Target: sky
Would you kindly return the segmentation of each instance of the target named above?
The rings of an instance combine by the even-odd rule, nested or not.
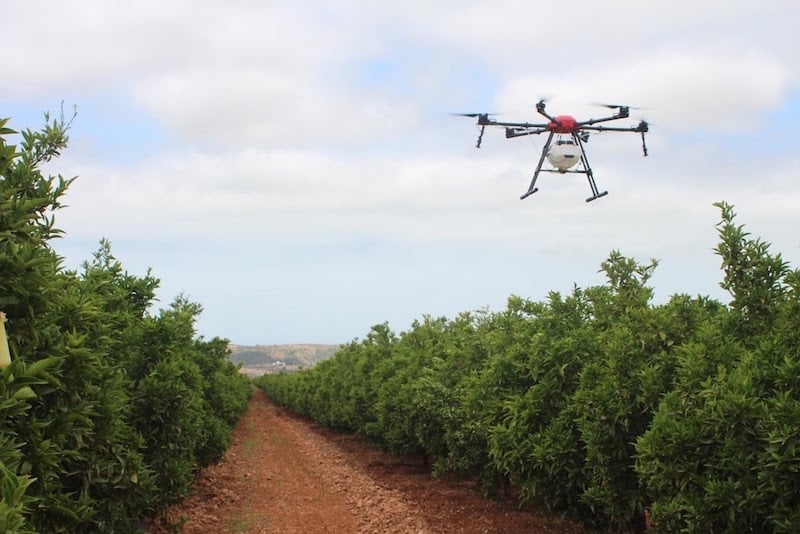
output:
[[[713,202],[734,204],[738,222],[796,268],[800,265],[800,37],[800,4],[794,0],[676,0],[664,2],[574,0],[569,2],[452,0],[391,2],[298,0],[235,0],[110,2],[99,0],[1,0],[0,9],[4,75],[0,79],[0,112],[16,130],[41,127],[44,113],[77,110],[68,147],[46,170],[76,177],[55,220],[66,236],[52,244],[68,268],[79,269],[106,237],[126,271],[144,277],[149,267],[161,282],[154,314],[181,293],[204,307],[196,325],[199,336],[227,338],[235,344],[342,343],[365,337],[372,325],[386,322],[398,333],[426,315],[452,317],[470,310],[503,311],[511,294],[536,300],[605,282],[599,266],[614,249],[641,262],[660,261],[651,283],[658,304],[677,292],[731,300],[721,288],[720,258],[713,254],[720,214]],[[546,138],[540,135],[506,140],[502,128],[487,129],[481,150],[475,150],[478,126],[452,112],[495,112],[502,121],[539,121],[534,104],[547,97],[547,112],[589,119],[609,112],[590,103],[607,102],[639,107],[617,126],[634,126],[641,118],[651,122],[646,159],[637,133],[594,135],[585,147],[599,188],[610,194],[589,204],[587,179],[581,174],[541,174],[536,194],[522,201]]]

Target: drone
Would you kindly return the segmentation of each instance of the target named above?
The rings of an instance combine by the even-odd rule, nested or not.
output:
[[[612,104],[597,104],[617,111],[611,116],[580,121],[569,115],[551,116],[545,109],[546,100],[540,100],[536,105],[536,111],[547,119],[548,123],[510,122],[498,121],[491,118],[492,113],[454,113],[454,115],[478,118],[477,125],[481,126],[476,145],[480,149],[486,125],[504,127],[506,131],[506,139],[530,135],[537,135],[547,132],[549,136],[544,146],[531,182],[527,190],[519,199],[524,199],[538,191],[536,185],[540,172],[586,174],[592,194],[585,202],[590,202],[608,194],[608,191],[599,192],[592,171],[589,165],[584,145],[588,141],[591,132],[634,132],[641,133],[643,156],[649,156],[644,135],[650,130],[647,121],[641,120],[638,125],[630,127],[612,127],[599,124],[629,117],[631,109],[637,109],[629,106]],[[553,168],[542,168],[546,158]]]

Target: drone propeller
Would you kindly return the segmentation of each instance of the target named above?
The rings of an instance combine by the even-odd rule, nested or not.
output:
[[[474,118],[482,116],[486,117],[490,116],[494,116],[498,114],[494,113],[455,113],[451,112],[450,115],[457,116],[461,116]]]
[[[631,106],[614,104],[610,104],[597,102],[592,102],[591,105],[601,107],[612,109],[620,109],[625,108],[631,110],[640,110],[644,108]]]
[[[544,108],[545,104],[546,104],[552,100],[552,97],[548,96],[544,96],[546,97],[540,97],[535,106],[537,109]]]
[[[591,105],[599,107],[605,107],[611,109],[616,109],[622,107],[626,107],[623,105],[610,104],[597,102],[592,102]]]

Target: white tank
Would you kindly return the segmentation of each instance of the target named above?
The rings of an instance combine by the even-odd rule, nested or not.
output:
[[[551,146],[548,151],[547,156],[548,161],[557,169],[562,172],[567,170],[576,164],[580,161],[580,148],[575,144],[574,139],[557,139]]]

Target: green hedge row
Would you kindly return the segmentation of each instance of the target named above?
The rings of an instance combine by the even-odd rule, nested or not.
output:
[[[454,471],[475,475],[489,493],[515,487],[521,500],[573,518],[592,529],[687,531],[800,531],[800,343],[800,274],[735,224],[732,208],[721,202],[720,243],[716,251],[723,260],[724,282],[734,300],[727,306],[709,298],[674,295],[666,304],[653,304],[649,281],[657,262],[642,265],[614,251],[602,265],[607,283],[563,295],[552,292],[543,303],[512,297],[503,311],[463,313],[454,319],[425,317],[398,335],[385,324],[374,326],[365,338],[343,346],[333,358],[297,374],[267,375],[256,381],[275,401],[336,429],[359,433],[392,452],[423,455],[432,461],[435,474]]]
[[[251,385],[228,360],[227,341],[216,338],[210,341],[195,337],[194,322],[202,308],[181,297],[156,315],[149,313],[159,282],[148,273],[141,278],[127,273],[113,256],[109,243],[103,239],[96,254],[78,272],[65,269],[49,242],[62,234],[54,225],[53,215],[72,180],[43,175],[40,169],[66,146],[69,123],[62,116],[39,131],[23,131],[19,146],[7,144],[5,138],[14,132],[0,119],[0,310],[8,316],[5,325],[11,358],[0,379],[0,532],[130,532],[140,530],[157,512],[186,495],[197,469],[221,458],[230,439],[231,428],[246,407]]]

